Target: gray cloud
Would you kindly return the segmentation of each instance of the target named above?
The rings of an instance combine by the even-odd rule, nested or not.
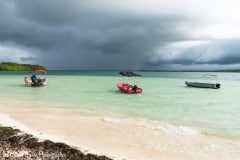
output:
[[[149,7],[144,8],[133,4],[137,2],[127,4],[123,4],[118,1],[114,2],[107,0],[100,1],[94,0],[83,1],[71,0],[67,2],[64,0],[43,0],[39,1],[25,0],[4,0],[0,2],[0,14],[5,16],[0,16],[0,21],[5,23],[0,23],[0,42],[15,44],[33,56],[22,56],[21,61],[31,60],[35,63],[39,63],[45,65],[51,69],[143,69],[147,67],[155,68],[164,64],[180,64],[184,65],[199,64],[233,64],[238,63],[238,55],[239,48],[235,46],[237,42],[230,41],[223,47],[217,42],[206,47],[200,45],[179,50],[175,56],[176,48],[172,48],[159,52],[155,52],[160,48],[165,48],[170,44],[183,41],[194,40],[211,40],[211,38],[192,36],[189,31],[194,29],[198,29],[205,25],[202,20],[189,14],[177,12],[168,12],[163,6],[159,6],[159,12],[157,7],[153,8]],[[221,53],[215,53],[215,50],[221,50]],[[174,56],[169,56],[172,52]],[[234,46],[229,47],[230,43]],[[208,55],[214,54],[214,57]]]
[[[33,57],[20,57],[20,60],[23,62],[34,61],[36,59]]]
[[[199,45],[180,50],[176,55],[177,56],[170,56],[166,54],[172,54],[170,53],[161,54],[159,57],[157,54],[154,60],[156,61],[151,60],[147,62],[147,65],[152,66],[156,66],[170,64],[175,64],[188,66],[195,65],[202,65],[200,64],[209,65],[231,65],[240,64],[240,48],[239,44],[240,42],[239,38],[234,40],[219,40],[211,41],[209,44]],[[174,50],[172,47],[172,51],[174,52]],[[164,57],[169,57],[167,58],[162,58]]]

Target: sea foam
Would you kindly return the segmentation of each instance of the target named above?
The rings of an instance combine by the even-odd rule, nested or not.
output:
[[[136,126],[143,127],[155,130],[159,130],[163,132],[168,134],[183,135],[194,135],[198,134],[198,131],[190,127],[182,125],[175,125],[162,123],[157,121],[142,119],[124,118],[123,119],[117,118],[108,117],[104,117],[103,120],[104,121],[112,123],[116,123],[126,125],[131,125]]]

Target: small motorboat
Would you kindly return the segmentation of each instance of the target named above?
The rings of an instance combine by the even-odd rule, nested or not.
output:
[[[119,90],[123,92],[124,93],[130,94],[135,93],[142,93],[142,88],[140,88],[136,85],[132,85],[127,83],[119,83],[117,86]]]
[[[37,78],[36,74],[44,74],[45,76],[46,72],[45,70],[35,70],[28,72],[32,74],[29,80],[27,77],[24,78],[25,86],[33,87],[37,87],[46,86],[47,84],[47,80],[46,76],[43,78],[39,78],[39,77]]]
[[[219,89],[221,85],[218,83],[207,83],[195,82],[191,82],[185,81],[185,84],[190,87],[206,88],[208,88]]]
[[[140,76],[142,75],[131,72],[124,72],[122,71],[118,73],[121,74],[119,75],[130,77]]]

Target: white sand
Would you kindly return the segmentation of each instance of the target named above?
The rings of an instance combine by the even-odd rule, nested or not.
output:
[[[115,159],[144,160],[195,160],[201,160],[205,159],[212,160],[237,160],[240,156],[239,147],[240,149],[240,140],[230,140],[222,138],[212,137],[203,135],[192,129],[184,126],[174,126],[151,121],[147,121],[142,119],[129,119],[125,117],[118,116],[105,113],[101,114],[96,112],[77,109],[72,109],[50,108],[43,104],[32,104],[25,103],[25,106],[19,106],[19,102],[6,99],[0,103],[0,109],[2,114],[0,114],[0,124],[15,127],[42,139],[49,139],[55,141],[63,142],[77,147],[84,151],[96,154],[105,155]]]

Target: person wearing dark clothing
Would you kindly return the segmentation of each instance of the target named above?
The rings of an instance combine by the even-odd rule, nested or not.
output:
[[[133,91],[136,92],[137,90],[137,85],[134,85],[133,87]]]
[[[34,86],[35,86],[37,82],[37,78],[35,74],[33,74],[30,79],[31,79],[32,82]]]

